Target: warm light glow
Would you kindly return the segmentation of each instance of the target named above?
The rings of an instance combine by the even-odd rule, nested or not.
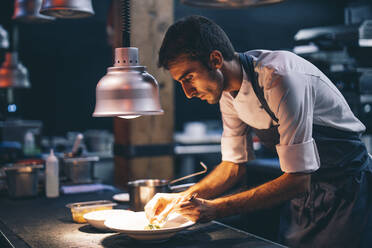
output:
[[[128,119],[132,119],[142,116],[140,115],[127,115],[125,116],[117,116],[120,118]]]

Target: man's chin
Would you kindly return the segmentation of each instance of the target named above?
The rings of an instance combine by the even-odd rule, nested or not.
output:
[[[208,104],[217,104],[218,102],[218,100],[216,99],[207,99],[206,102],[207,100]]]

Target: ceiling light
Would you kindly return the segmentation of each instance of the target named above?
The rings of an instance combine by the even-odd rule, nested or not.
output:
[[[264,5],[278,3],[283,1],[285,0],[179,0],[182,2],[181,3],[197,7],[219,8],[237,8],[248,7]]]
[[[22,22],[46,22],[55,20],[56,18],[54,17],[43,15],[39,13],[41,7],[42,1],[43,0],[15,0],[14,9],[14,14],[12,18],[14,20]]]
[[[18,59],[18,54],[15,50],[11,52],[7,52],[5,58],[5,60],[2,65],[0,69],[0,88],[28,88],[30,87],[30,83],[28,75],[28,72],[25,66],[24,67]]]
[[[129,0],[123,0],[122,8],[123,14],[123,47],[115,48],[115,59],[114,66],[107,69],[107,73],[98,83],[96,89],[96,104],[93,116],[98,117],[111,117],[115,116],[130,119],[138,117],[142,115],[156,115],[163,114],[160,104],[158,83],[154,77],[147,72],[146,67],[139,65],[138,48],[130,47],[130,15],[129,11],[130,7]]]
[[[12,37],[10,46],[9,51],[7,51],[5,55],[5,59],[0,69],[0,88],[30,88],[30,83],[29,79],[28,72],[25,66],[19,61],[17,49],[18,47],[18,30],[17,25],[12,25]]]
[[[94,11],[93,9],[91,0],[43,0],[42,5],[40,12],[42,14],[59,18],[65,18],[69,19],[82,18],[88,17],[94,15]]]

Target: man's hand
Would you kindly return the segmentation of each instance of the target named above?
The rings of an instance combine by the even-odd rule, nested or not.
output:
[[[217,204],[210,200],[207,200],[199,198],[195,198],[188,201],[180,202],[174,209],[174,210],[188,219],[194,222],[200,222],[202,223],[207,222],[213,220],[217,218]]]
[[[157,193],[145,206],[145,208],[144,208],[146,216],[150,223],[153,223],[154,221],[161,222],[166,218],[170,211],[172,211],[174,206],[178,203],[182,201],[184,199],[184,195],[181,193]]]

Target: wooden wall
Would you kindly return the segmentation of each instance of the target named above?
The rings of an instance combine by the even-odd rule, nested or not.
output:
[[[115,144],[137,146],[135,145],[169,144],[173,142],[174,119],[173,81],[168,72],[157,67],[158,53],[162,40],[167,29],[173,23],[173,0],[143,0],[139,1],[131,0],[131,46],[139,48],[139,53],[140,65],[147,67],[147,71],[156,78],[159,84],[160,91],[161,105],[164,111],[164,115],[156,116],[143,116],[136,119],[128,120],[117,118],[114,119],[114,126]],[[136,179],[150,178],[169,179],[173,178],[173,158],[170,154],[166,156],[146,157],[141,157],[129,159],[121,156],[115,156],[114,160],[115,162],[114,179],[115,185],[121,188],[125,188],[128,181]],[[121,47],[120,0],[113,0],[113,21],[114,31],[113,38],[114,47]]]

